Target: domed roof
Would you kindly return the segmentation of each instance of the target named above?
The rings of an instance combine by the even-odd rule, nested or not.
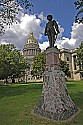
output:
[[[34,38],[33,33],[32,31],[30,34],[30,36],[27,40],[25,44],[30,44],[31,43],[38,44],[38,41]]]

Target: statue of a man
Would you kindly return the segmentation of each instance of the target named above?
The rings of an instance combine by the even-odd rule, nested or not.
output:
[[[54,47],[54,44],[56,40],[57,36],[60,32],[58,26],[58,25],[55,20],[52,20],[53,16],[52,18],[52,15],[48,15],[47,17],[48,23],[46,24],[45,33],[45,37],[47,34],[49,41],[50,47]],[[55,37],[56,35],[56,39]]]

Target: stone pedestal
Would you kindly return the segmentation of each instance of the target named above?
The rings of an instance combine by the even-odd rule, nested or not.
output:
[[[43,78],[43,85],[42,96],[37,106],[34,110],[34,113],[41,116],[51,119],[56,120],[66,120],[68,119],[78,111],[78,109],[74,103],[71,99],[68,93],[67,88],[65,82],[65,76],[63,72],[60,67],[59,60],[59,51],[58,49],[53,47],[54,48],[48,48],[46,51],[46,70],[44,71]]]
[[[59,50],[57,48],[51,47],[53,48],[48,48],[46,51],[46,67],[51,67],[55,65],[60,65],[59,60]]]

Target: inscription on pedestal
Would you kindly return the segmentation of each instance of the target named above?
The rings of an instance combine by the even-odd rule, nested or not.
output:
[[[53,52],[50,52],[46,54],[46,66],[50,66],[59,65],[59,58],[57,53]]]

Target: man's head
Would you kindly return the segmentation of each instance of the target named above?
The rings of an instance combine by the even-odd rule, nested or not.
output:
[[[47,20],[51,21],[53,17],[51,16],[53,15],[48,15],[47,18]]]

